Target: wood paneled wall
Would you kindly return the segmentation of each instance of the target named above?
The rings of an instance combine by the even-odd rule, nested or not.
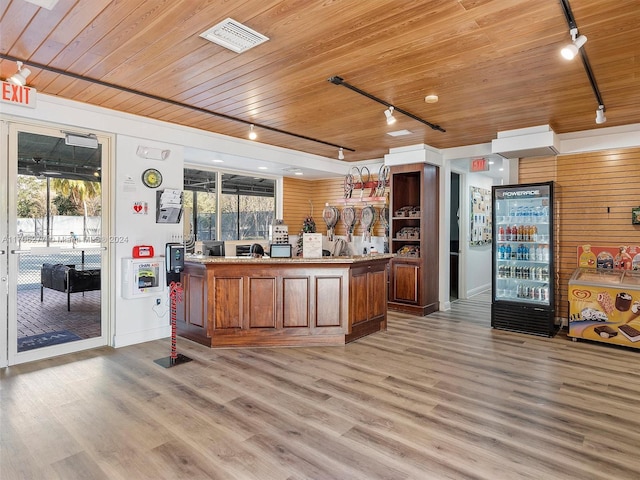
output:
[[[577,247],[584,244],[614,246],[640,244],[640,226],[631,224],[631,209],[640,205],[640,149],[633,148],[540,158],[521,159],[519,166],[519,182],[524,183],[554,180],[556,184],[556,197],[558,209],[555,219],[557,240],[556,268],[559,290],[556,295],[558,317],[568,318],[568,282],[577,265]]]
[[[345,205],[344,200],[343,178],[311,181],[285,177],[283,181],[283,210],[284,222],[289,228],[289,235],[296,235],[300,233],[305,217],[311,214],[316,224],[316,232],[327,235],[327,228],[323,218],[322,213],[326,203],[338,208],[341,212]],[[378,218],[374,225],[373,236],[385,236],[384,227]],[[335,235],[346,235],[346,229],[340,220],[335,229]],[[359,221],[355,227],[354,236],[364,234]],[[349,204],[355,207],[358,213],[365,204],[358,202]],[[360,197],[360,190],[354,190],[351,198],[356,199]],[[378,212],[383,205],[379,203],[372,203]],[[364,196],[368,196],[369,192],[365,189]],[[371,179],[377,179],[377,175]]]

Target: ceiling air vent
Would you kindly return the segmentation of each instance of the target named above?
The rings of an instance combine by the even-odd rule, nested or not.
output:
[[[230,18],[227,19],[212,27],[199,35],[208,40],[233,51],[237,53],[241,53],[262,43],[270,39],[269,38]]]

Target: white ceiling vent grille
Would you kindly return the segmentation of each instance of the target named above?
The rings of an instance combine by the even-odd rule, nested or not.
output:
[[[212,27],[199,35],[208,40],[231,50],[237,53],[241,53],[262,43],[270,39],[269,38],[230,18],[227,19]]]

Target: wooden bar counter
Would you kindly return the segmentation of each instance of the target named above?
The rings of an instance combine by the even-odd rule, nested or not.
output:
[[[183,301],[178,304],[177,319],[177,333],[181,336],[211,347],[343,345],[371,333],[386,329],[388,280],[387,265],[392,255],[378,254],[369,256],[275,259],[266,258],[226,257],[187,258],[181,281],[184,289]]]

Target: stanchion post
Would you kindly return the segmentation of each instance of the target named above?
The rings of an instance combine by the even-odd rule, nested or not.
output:
[[[191,361],[193,359],[177,353],[177,330],[176,326],[177,318],[177,303],[182,301],[183,297],[183,291],[181,283],[172,281],[169,285],[170,309],[171,335],[171,352],[169,357],[154,360],[154,362],[166,368]]]

